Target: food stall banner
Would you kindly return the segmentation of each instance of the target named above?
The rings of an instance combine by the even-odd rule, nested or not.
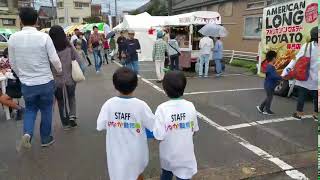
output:
[[[211,23],[217,24],[221,24],[221,17],[219,13],[218,12],[206,11],[197,11],[195,12],[188,13],[184,14],[181,14],[173,16],[170,16],[165,23],[165,25],[170,26],[179,26],[198,25],[203,25]]]
[[[275,66],[278,71],[282,71],[287,65],[291,60],[295,59],[295,56],[300,49],[303,44],[309,41],[310,37],[310,30],[314,27],[318,26],[317,22],[318,14],[318,4],[317,0],[298,0],[271,6],[265,8],[263,14],[262,32],[260,52],[261,57],[260,59],[261,71],[263,72],[265,60],[265,56],[268,51],[272,50],[276,51],[278,55],[277,60]]]

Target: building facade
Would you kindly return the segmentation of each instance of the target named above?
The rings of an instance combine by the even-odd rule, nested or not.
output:
[[[191,12],[196,11],[212,11],[219,12],[221,16],[223,26],[229,31],[229,35],[223,39],[225,49],[229,50],[233,50],[251,52],[258,52],[258,48],[261,37],[262,20],[263,12],[263,8],[270,5],[283,2],[289,0],[172,0],[173,2],[172,10],[173,14],[178,14]]]
[[[57,14],[56,7],[45,6],[41,6],[39,9],[38,14],[39,14],[38,23],[40,29],[47,28],[48,28],[54,25],[53,20],[56,19]]]
[[[32,1],[30,0],[0,0],[0,28],[15,29],[19,29],[21,28],[20,21],[18,14],[18,9],[19,7],[28,6],[32,6]]]
[[[101,19],[102,13],[102,8],[101,4],[92,4],[91,7],[91,16],[94,17],[100,17]]]
[[[83,23],[84,21],[83,19],[91,16],[91,0],[57,0],[57,24],[61,25],[62,26],[67,26],[69,25]]]

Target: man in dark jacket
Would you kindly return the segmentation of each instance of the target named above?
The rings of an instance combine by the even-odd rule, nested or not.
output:
[[[121,53],[123,52],[125,44],[126,38],[124,36],[124,32],[122,31],[121,30],[120,37],[119,36],[117,40],[118,48],[118,55],[120,61],[121,59]]]
[[[142,52],[141,51],[141,47],[139,42],[138,39],[134,39],[135,33],[132,31],[128,33],[129,37],[130,38],[126,40],[124,44],[124,47],[123,51],[125,52],[126,56],[125,66],[129,67],[130,68],[135,72],[138,74],[139,70],[138,57],[138,53]]]

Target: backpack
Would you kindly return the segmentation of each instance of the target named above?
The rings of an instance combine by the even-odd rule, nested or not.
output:
[[[287,76],[288,79],[295,79],[299,81],[307,81],[309,77],[309,74],[311,62],[312,44],[310,43],[309,42],[306,46],[304,53],[304,55],[298,59],[293,69],[290,70]],[[309,44],[310,46],[310,57],[307,57],[306,54],[308,47]]]

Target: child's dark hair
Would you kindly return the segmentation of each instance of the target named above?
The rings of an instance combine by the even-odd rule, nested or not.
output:
[[[277,53],[274,51],[268,51],[266,54],[266,59],[269,63],[270,62],[275,58],[277,57]]]
[[[113,83],[116,90],[125,95],[127,95],[131,93],[136,89],[138,82],[138,78],[136,73],[130,69],[125,67],[123,67],[116,70],[116,71],[113,75]]]
[[[182,72],[178,71],[172,71],[165,74],[163,81],[163,86],[164,90],[170,99],[171,98],[178,98],[182,96],[183,96],[184,92],[187,82],[186,78]]]
[[[3,52],[3,56],[6,58],[8,58],[8,48],[5,48]]]

